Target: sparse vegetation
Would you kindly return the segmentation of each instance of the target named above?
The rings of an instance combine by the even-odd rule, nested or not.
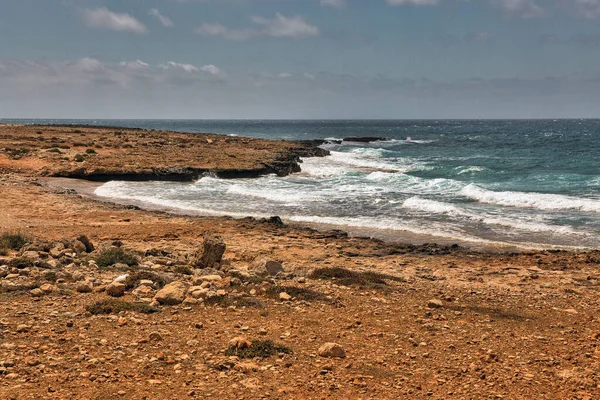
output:
[[[99,267],[104,268],[111,266],[118,263],[122,263],[127,265],[130,267],[137,266],[139,263],[137,257],[121,248],[110,248],[101,252],[97,258],[96,262]]]
[[[96,151],[93,149],[92,148],[88,148],[87,150],[86,148],[86,154],[96,154]]]
[[[80,154],[76,154],[74,157],[74,161],[78,162],[82,162],[86,159],[85,158],[84,156]]]
[[[284,292],[288,294],[293,298],[298,300],[311,301],[327,301],[329,300],[323,293],[309,289],[291,286],[272,286],[267,289],[265,296],[278,300],[280,293]]]
[[[123,282],[128,290],[134,288],[139,285],[141,280],[150,280],[156,284],[157,286],[161,288],[167,284],[167,280],[162,276],[158,274],[151,271],[143,270],[136,270],[138,271],[131,272],[124,282]]]
[[[120,300],[106,300],[104,301],[100,301],[87,306],[86,310],[94,315],[107,314],[116,314],[122,311],[132,311],[140,313],[149,314],[158,312],[160,310],[145,303],[137,302],[128,302]]]
[[[311,276],[312,279],[327,280],[334,280],[339,284],[346,286],[373,287],[386,285],[386,281],[403,281],[402,278],[390,275],[371,272],[362,272],[352,271],[337,267],[332,268],[321,268],[314,271]]]
[[[204,304],[207,305],[217,305],[224,308],[232,306],[240,307],[259,308],[264,308],[265,306],[263,302],[256,298],[251,296],[241,296],[237,297],[227,296],[213,296],[205,299]]]
[[[267,358],[279,354],[291,354],[292,352],[290,348],[284,345],[276,344],[270,340],[254,340],[249,347],[239,349],[231,345],[225,352],[225,355],[230,356],[236,356],[242,358]]]
[[[12,268],[22,269],[29,268],[33,267],[34,266],[33,262],[29,259],[21,257],[17,257],[9,261],[8,266]]]
[[[29,242],[29,239],[24,235],[20,233],[5,233],[0,236],[0,249],[12,250],[19,251],[23,246]]]

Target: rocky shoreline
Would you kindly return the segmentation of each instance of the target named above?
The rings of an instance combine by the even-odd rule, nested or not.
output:
[[[284,156],[290,166],[306,145],[201,135],[199,141],[186,142],[189,135],[132,130],[115,135],[113,128],[2,127],[0,134],[0,399],[106,399],[217,398],[222,399],[429,398],[594,399],[600,392],[600,321],[598,317],[600,278],[600,251],[526,251],[506,254],[477,252],[456,246],[399,244],[349,236],[341,231],[322,231],[284,224],[277,218],[267,219],[181,216],[102,202],[48,184],[42,177],[80,170],[89,178],[99,171],[141,173],[157,162],[158,168],[257,171]],[[154,143],[160,135],[170,138],[162,145]],[[83,162],[74,158],[86,152]]]

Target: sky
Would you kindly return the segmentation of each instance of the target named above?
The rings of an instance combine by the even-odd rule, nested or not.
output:
[[[423,118],[572,118],[600,117],[600,0],[0,0],[0,118],[248,118],[252,119]]]

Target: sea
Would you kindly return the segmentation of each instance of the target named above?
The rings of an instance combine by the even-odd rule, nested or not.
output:
[[[303,159],[301,172],[286,177],[268,176],[251,179],[219,179],[213,176],[205,176],[192,183],[170,182],[109,182],[95,189],[96,195],[110,199],[134,201],[189,214],[267,217],[277,215],[285,221],[320,227],[343,229],[355,235],[370,236],[392,241],[455,243],[476,247],[559,248],[598,248],[600,244],[600,120],[12,120],[0,119],[0,123],[76,124],[130,127],[187,132],[204,132],[278,140],[325,139],[323,146],[332,153],[329,157]],[[387,139],[370,142],[340,141],[351,137],[379,137]]]

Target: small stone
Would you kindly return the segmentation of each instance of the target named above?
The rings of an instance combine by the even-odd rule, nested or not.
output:
[[[49,294],[57,290],[56,286],[49,284],[45,284],[41,286],[40,285],[40,290],[42,290],[45,294]]]
[[[162,335],[158,332],[154,331],[155,332],[150,333],[149,338],[150,340],[155,341],[162,341],[163,339]]]
[[[248,373],[258,371],[260,367],[256,364],[255,363],[246,361],[247,362],[241,362],[237,363],[234,367],[234,369],[240,371],[244,373]]]
[[[443,306],[443,302],[440,300],[436,299],[432,299],[427,302],[427,307],[430,308],[442,308]]]
[[[197,278],[197,281],[201,283],[204,282],[214,282],[219,281],[223,279],[220,275],[205,275]]]
[[[84,282],[79,282],[77,285],[75,290],[80,293],[91,293],[93,290],[93,285],[89,282]]]
[[[233,338],[229,343],[230,346],[238,349],[243,349],[248,347],[252,344],[243,336],[240,336]]]
[[[31,328],[29,325],[21,324],[17,326],[17,329],[16,329],[18,333],[22,333],[29,332]]]
[[[284,271],[282,263],[271,259],[261,258],[262,259],[255,260],[250,267],[249,271],[253,272],[257,275],[262,276],[274,276],[279,273]]]
[[[121,297],[125,294],[126,288],[127,287],[123,284],[118,282],[114,282],[112,283],[106,287],[106,292],[109,296],[116,297]]]
[[[281,292],[279,295],[280,300],[285,301],[290,301],[292,298],[289,294],[285,292]]]
[[[32,297],[34,297],[38,298],[44,296],[45,293],[39,288],[34,288],[36,289],[33,289],[29,292]]]
[[[319,348],[318,353],[321,357],[334,358],[345,358],[346,356],[345,351],[342,346],[336,343],[326,343]]]

